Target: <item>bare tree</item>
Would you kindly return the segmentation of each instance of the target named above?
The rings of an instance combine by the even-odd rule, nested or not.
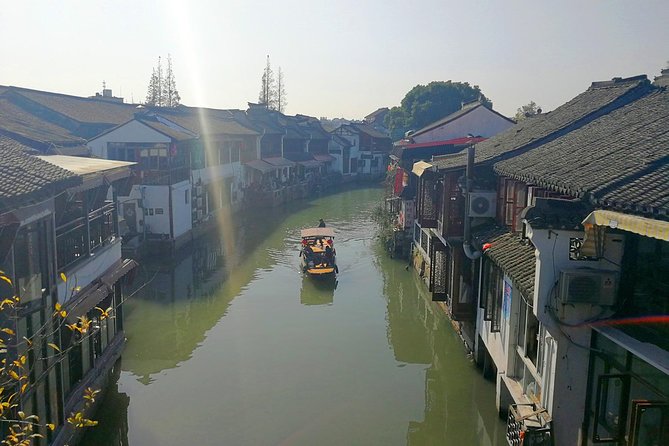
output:
[[[171,56],[168,52],[167,69],[163,83],[163,106],[170,107],[177,107],[180,103],[180,96],[177,90],[171,61]]]
[[[152,73],[149,84],[147,94],[145,101],[146,105],[156,106],[158,102],[158,90],[160,89],[160,85],[158,81],[158,77],[155,68],[153,68]]]
[[[266,63],[261,80],[261,89],[258,100],[261,104],[265,104],[268,109],[275,109],[276,99],[276,94],[275,81],[273,71],[271,68],[270,60],[270,56],[267,55]]]
[[[280,66],[277,71],[276,80],[276,110],[282,113],[284,112],[287,104],[286,98],[285,85],[283,73]]]
[[[147,105],[161,107],[177,107],[180,103],[180,97],[177,90],[171,61],[171,57],[168,53],[168,61],[165,74],[163,76],[163,71],[161,57],[158,58],[158,65],[153,69],[148,88],[145,103]]]

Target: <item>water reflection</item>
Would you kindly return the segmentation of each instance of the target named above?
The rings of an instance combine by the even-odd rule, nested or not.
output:
[[[330,278],[320,279],[303,276],[302,281],[302,286],[300,292],[300,302],[304,305],[332,305],[333,303],[335,291],[338,283],[335,278]]]
[[[303,445],[379,444],[390,445],[484,444],[503,445],[502,425],[495,415],[493,385],[483,380],[464,355],[463,348],[441,311],[430,301],[416,275],[402,263],[388,258],[374,239],[374,228],[369,216],[382,195],[379,190],[352,190],[292,209],[241,219],[233,232],[236,256],[224,256],[222,241],[212,237],[194,245],[193,250],[170,264],[143,264],[145,277],[154,280],[127,303],[126,320],[127,343],[120,380],[111,390],[98,419],[102,422],[82,444],[99,446],[185,444],[267,445],[280,444]],[[322,217],[335,228],[340,272],[336,283],[318,282],[302,275],[299,266],[299,229],[313,225]],[[113,433],[106,441],[100,431]]]
[[[382,252],[378,255],[379,269],[384,278],[384,294],[387,298],[388,324],[388,337],[396,359],[403,363],[425,365],[425,407],[422,421],[409,421],[406,440],[407,445],[437,445],[448,444],[507,445],[503,435],[504,428],[497,416],[491,395],[494,389],[494,384],[484,381],[466,355],[462,344],[451,327],[442,310],[430,298],[418,275],[405,269],[405,264],[385,257]]]

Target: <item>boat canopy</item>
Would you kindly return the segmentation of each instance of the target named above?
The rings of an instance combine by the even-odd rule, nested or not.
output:
[[[317,228],[309,228],[301,230],[301,238],[326,237],[334,237],[334,231],[332,228],[324,227]]]

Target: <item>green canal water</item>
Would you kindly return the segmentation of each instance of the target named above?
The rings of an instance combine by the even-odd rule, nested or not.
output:
[[[125,304],[125,325],[128,342],[122,358],[120,377],[110,388],[97,418],[101,423],[85,435],[84,446],[249,445],[505,445],[504,428],[494,409],[494,384],[484,380],[471,361],[446,318],[431,299],[414,271],[406,269],[406,262],[390,259],[379,244],[371,213],[382,201],[381,189],[356,189],[298,204],[285,209],[267,211],[223,227],[223,236],[199,240],[188,253],[169,265],[143,262],[140,276],[153,279]],[[339,268],[337,283],[327,284],[302,277],[299,268],[299,229],[316,225],[321,216],[337,232],[336,245]]]

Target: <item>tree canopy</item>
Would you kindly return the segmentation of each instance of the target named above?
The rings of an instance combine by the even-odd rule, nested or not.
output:
[[[529,103],[518,108],[515,117],[516,121],[519,121],[531,116],[541,113],[541,106],[537,105],[534,101],[530,101]]]
[[[461,109],[463,103],[479,100],[487,107],[492,108],[492,102],[486,98],[477,85],[471,86],[468,82],[434,81],[426,85],[418,85],[411,89],[401,101],[401,105],[391,108],[386,120],[386,124],[391,132],[391,137],[395,140],[400,139],[408,130],[417,130],[429,124],[447,116]]]

